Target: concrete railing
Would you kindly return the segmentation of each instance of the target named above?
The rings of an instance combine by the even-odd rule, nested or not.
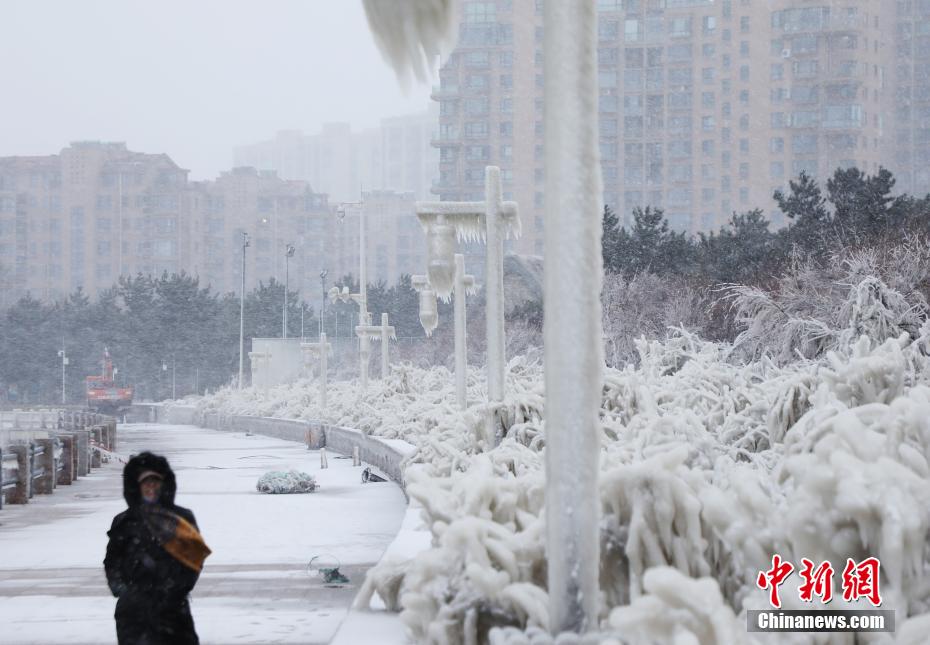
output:
[[[114,451],[116,447],[116,420],[95,414],[70,412],[62,416],[55,412],[51,417],[36,413],[27,417],[17,417],[22,426],[4,428],[3,442],[0,446],[0,508],[6,503],[25,504],[36,494],[52,494],[58,485],[69,485],[79,477],[88,475],[91,468],[101,466],[104,453]],[[43,419],[54,418],[55,424],[43,429],[36,425]]]
[[[360,460],[379,469],[404,490],[403,462],[416,451],[415,447],[404,441],[383,439],[367,435],[359,430],[313,421],[215,413],[201,413],[193,406],[165,405],[153,405],[134,406],[130,413],[132,419],[146,418],[149,422],[192,425],[218,430],[248,432],[303,443],[310,449],[324,448],[350,457],[357,448]]]

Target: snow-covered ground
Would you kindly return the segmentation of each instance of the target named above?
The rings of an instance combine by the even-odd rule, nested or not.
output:
[[[127,455],[149,449],[166,455],[178,477],[178,504],[192,508],[212,553],[192,597],[192,611],[202,643],[326,643],[333,637],[363,579],[365,570],[378,560],[400,527],[407,506],[402,492],[392,483],[361,484],[361,468],[352,468],[351,460],[329,455],[329,468],[321,471],[319,454],[299,444],[256,435],[235,434],[182,426],[140,424],[120,426],[119,453]],[[111,518],[125,507],[122,497],[120,464],[111,463],[69,487],[59,487],[53,496],[39,496],[26,506],[6,505],[0,515],[0,644],[71,643],[102,644],[116,642],[112,614],[116,602],[107,590],[102,565]],[[300,495],[261,495],[255,491],[255,483],[264,472],[292,468],[314,474],[321,488],[315,493]],[[314,555],[335,556],[351,583],[340,589],[323,588],[322,580],[307,573],[307,564]]]

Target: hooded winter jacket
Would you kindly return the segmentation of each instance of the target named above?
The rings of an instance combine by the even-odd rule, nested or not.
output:
[[[177,480],[166,459],[146,451],[131,458],[123,470],[123,490],[128,509],[115,517],[108,533],[109,539],[104,565],[109,587],[118,599],[115,614],[118,641],[122,645],[186,645],[199,643],[187,598],[198,579],[203,560],[209,553],[199,534],[193,512],[174,504]],[[163,477],[160,498],[156,504],[145,504],[142,498],[139,476],[146,471],[154,471]]]

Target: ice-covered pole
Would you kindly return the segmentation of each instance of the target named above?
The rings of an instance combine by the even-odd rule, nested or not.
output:
[[[455,364],[456,392],[459,409],[464,411],[467,407],[466,388],[466,378],[467,360],[466,351],[466,318],[465,301],[466,297],[465,288],[466,278],[465,273],[464,258],[463,254],[455,254],[454,321],[454,342]]]
[[[325,411],[327,404],[327,382],[328,378],[327,369],[327,338],[325,332],[321,332],[319,337],[320,355],[320,408]]]
[[[488,397],[491,402],[503,402],[505,375],[505,343],[503,293],[503,237],[501,227],[501,208],[503,203],[499,167],[487,165],[485,186],[486,224],[486,306],[488,378]]]
[[[597,627],[599,550],[599,497],[597,479],[600,445],[598,413],[602,390],[602,339],[600,295],[602,270],[601,245],[602,183],[598,149],[597,18],[595,2],[546,2],[544,15],[545,135],[546,174],[544,303],[547,550],[550,628],[553,633],[568,631],[581,632]]]
[[[382,347],[381,348],[381,376],[382,380],[387,378],[389,371],[389,341],[391,329],[389,325],[389,316],[386,312],[381,314],[381,328],[380,328]]]

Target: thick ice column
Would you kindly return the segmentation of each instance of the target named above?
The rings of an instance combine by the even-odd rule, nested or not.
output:
[[[381,376],[382,380],[387,379],[389,372],[389,345],[390,331],[388,313],[382,313],[381,318],[381,326],[380,330],[381,336]]]
[[[455,363],[456,389],[457,400],[460,410],[467,409],[466,382],[467,358],[466,353],[466,287],[464,258],[463,254],[455,254],[454,321],[454,341]]]
[[[596,2],[545,2],[545,143],[546,165],[544,329],[546,405],[547,536],[550,627],[553,633],[568,631],[580,632],[598,627],[599,499],[597,480],[600,451],[598,417],[602,388],[602,339],[600,294],[602,273],[601,238],[602,183],[599,165],[596,42]]]
[[[327,403],[327,382],[328,378],[327,369],[327,338],[325,332],[321,332],[319,340],[320,352],[320,404],[321,410],[325,410]]]
[[[501,188],[500,169],[495,166],[487,166],[485,186],[486,244],[486,281],[485,285],[486,305],[488,380],[488,397],[490,402],[501,402],[504,397],[505,367],[505,337],[503,295],[503,234],[501,218],[503,205]]]

